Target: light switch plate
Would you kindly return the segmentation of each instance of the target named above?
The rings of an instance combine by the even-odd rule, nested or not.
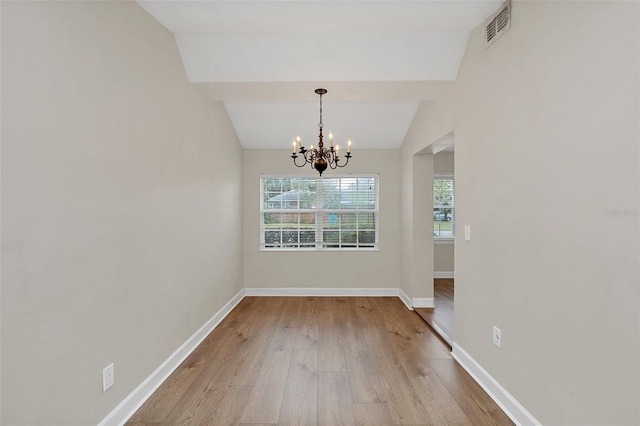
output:
[[[499,349],[501,346],[501,331],[498,327],[494,326],[493,327],[493,335],[492,339],[495,346],[496,345]]]
[[[114,365],[113,363],[103,369],[103,392],[105,392],[114,385]]]
[[[465,240],[470,241],[471,237],[470,236],[470,225],[465,225],[464,228],[464,236]]]

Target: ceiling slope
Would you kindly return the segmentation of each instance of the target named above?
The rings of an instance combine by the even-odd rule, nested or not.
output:
[[[456,78],[469,32],[500,5],[500,1],[245,1],[138,0],[139,4],[174,34],[188,79],[202,90],[208,98],[224,102],[242,145],[248,149],[287,149],[294,134],[299,133],[310,143],[317,138],[318,99],[313,90],[318,87],[328,88],[329,93],[324,97],[326,129],[331,128],[337,139],[352,137],[355,149],[399,148],[420,102],[433,100]]]

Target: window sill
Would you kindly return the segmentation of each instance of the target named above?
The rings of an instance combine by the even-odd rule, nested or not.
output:
[[[306,248],[302,249],[296,248],[260,248],[259,252],[285,252],[294,253],[315,252],[313,253],[322,252],[380,252],[379,246],[374,248],[325,248],[321,249],[313,248]]]
[[[438,245],[442,244],[443,245],[453,245],[455,240],[455,238],[451,237],[450,239],[449,237],[445,238],[439,237],[441,238],[435,237],[434,236],[433,242],[434,240],[434,244]]]

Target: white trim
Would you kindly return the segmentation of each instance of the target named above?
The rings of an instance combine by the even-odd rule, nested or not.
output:
[[[307,178],[318,179],[318,175],[314,173],[260,173],[260,179],[269,178]],[[370,178],[377,178],[381,175],[378,173],[334,173],[332,172],[330,177],[347,178],[357,177]]]
[[[245,297],[245,291],[243,288],[211,318],[172,354],[152,373],[123,400],[100,422],[98,426],[115,425],[123,425],[142,405],[153,393],[169,376],[234,308]]]
[[[323,184],[326,180],[318,176],[312,177],[305,177],[305,175],[282,175],[260,174],[260,252],[277,251],[285,250],[292,252],[337,250],[356,251],[379,251],[379,174],[357,174],[333,175],[327,179],[374,179],[375,183],[375,204],[373,209],[365,208],[345,208],[341,205],[334,208],[324,207],[323,198]],[[284,208],[267,208],[268,200],[265,201],[265,181],[271,179],[283,180],[290,179],[304,179],[316,182],[317,187],[315,192],[316,204],[315,208],[302,208],[298,207]],[[374,226],[374,243],[345,243],[341,241],[335,244],[324,240],[324,232],[327,224],[324,219],[325,214],[373,214]],[[270,247],[277,244],[266,243],[265,235],[269,230],[274,231],[283,230],[282,225],[278,228],[266,228],[264,222],[266,214],[284,214],[282,213],[302,215],[315,214],[315,242],[299,243],[277,243],[278,247]],[[349,228],[350,232],[370,231],[368,228],[362,228],[356,222],[354,229]],[[314,243],[314,247],[295,247],[301,244],[310,245]],[[335,230],[340,232],[344,229],[340,223]],[[301,223],[298,223],[296,230],[301,231]],[[331,245],[337,245],[340,247],[326,247]],[[343,189],[339,189],[340,194]]]
[[[379,246],[373,247],[363,247],[357,248],[353,247],[337,248],[319,248],[315,247],[295,248],[270,248],[264,247],[261,243],[260,252],[290,252],[288,253],[296,252],[300,253],[309,252],[346,252],[350,251],[355,252],[379,252],[380,250]]]
[[[433,175],[434,179],[449,179],[453,180],[455,179],[455,175],[452,173],[434,173]]]
[[[245,296],[314,296],[329,297],[333,296],[368,297],[399,297],[404,304],[409,310],[413,310],[412,301],[402,289],[396,288],[245,288]]]
[[[398,296],[405,305],[409,310],[413,310],[412,301],[409,297],[402,289],[398,289]]]
[[[433,278],[444,279],[453,279],[454,277],[454,271],[434,271],[433,276]]]
[[[508,416],[516,425],[526,425],[541,426],[541,423],[530,413],[505,389],[479,364],[463,349],[455,342],[452,345],[452,350],[451,355],[472,377],[487,393]]]
[[[413,298],[412,300],[412,304],[413,308],[433,308],[435,307],[434,302],[434,298]]]
[[[360,296],[364,297],[371,296],[399,296],[399,289],[395,288],[245,288],[245,295],[248,296]]]
[[[444,341],[445,341],[451,348],[453,343],[452,340],[453,336],[450,336],[440,327],[432,320],[429,324]]]
[[[435,245],[454,245],[455,243],[455,237],[435,237],[434,235],[433,241]]]

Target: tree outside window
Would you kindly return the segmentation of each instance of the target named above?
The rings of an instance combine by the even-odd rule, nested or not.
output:
[[[454,181],[452,176],[436,176],[433,180],[433,208],[434,238],[453,238],[455,234],[454,217],[455,217],[454,188]]]

